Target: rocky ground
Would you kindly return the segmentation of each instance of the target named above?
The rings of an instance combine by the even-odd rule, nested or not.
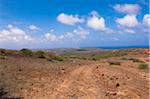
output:
[[[27,57],[17,56],[10,56],[4,59],[0,57],[0,88],[1,86],[0,95],[1,98],[8,97],[30,99],[36,99],[34,98],[41,99],[149,99],[149,81],[148,66],[149,61],[148,54],[149,56],[148,49],[137,49],[135,50],[132,49],[128,50],[123,50],[128,52],[128,55],[115,57],[105,58],[97,60],[89,60],[73,58],[62,61],[48,61],[44,59],[38,58]],[[144,66],[140,64],[145,64]]]

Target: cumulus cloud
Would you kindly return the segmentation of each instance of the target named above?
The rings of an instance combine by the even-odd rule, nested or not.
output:
[[[150,24],[150,14],[145,14],[143,18],[143,24],[149,26]]]
[[[134,27],[138,25],[139,23],[136,17],[136,15],[127,15],[122,18],[117,18],[116,21],[119,25],[127,27]]]
[[[105,21],[103,17],[100,17],[98,13],[96,11],[92,11],[91,14],[91,15],[87,20],[87,26],[95,30],[104,31],[106,29],[105,25]]]
[[[78,28],[73,30],[72,32],[68,32],[60,35],[57,35],[51,32],[45,34],[44,36],[47,42],[48,41],[53,41],[51,42],[55,41],[68,40],[80,41],[79,40],[87,39],[85,38],[89,35],[89,31],[86,30],[80,27],[78,27]]]
[[[140,8],[141,7],[137,4],[117,4],[114,6],[113,7],[117,12],[129,14],[137,14],[139,12]]]
[[[77,23],[83,23],[85,20],[77,15],[70,15],[63,13],[62,13],[58,15],[57,18],[58,21],[63,24],[70,25],[75,25]]]
[[[23,30],[12,25],[8,25],[6,29],[0,30],[0,42],[20,42],[18,43],[24,42],[31,41],[34,39]]]
[[[70,40],[68,41],[77,41],[87,39],[85,38],[89,35],[89,31],[83,28],[79,27],[78,28],[73,30],[74,31],[64,33],[64,34],[57,35],[54,33],[54,29],[51,29],[50,32],[46,33],[47,34],[42,35],[39,37],[32,36],[28,33],[22,29],[17,27],[10,24],[11,25],[9,25],[4,29],[0,30],[0,44],[10,44],[10,43],[22,45],[27,44],[32,42],[32,44],[35,44],[47,42],[57,42],[66,40],[66,41]]]
[[[33,25],[29,25],[29,29],[32,31],[39,31],[41,29],[37,27],[38,26]]]

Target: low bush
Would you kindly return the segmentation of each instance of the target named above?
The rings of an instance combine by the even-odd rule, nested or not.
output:
[[[97,59],[93,57],[92,60],[96,61]]]
[[[0,53],[6,53],[6,50],[2,48],[0,48]]]
[[[121,63],[119,62],[109,62],[110,65],[121,65]]]
[[[7,56],[1,55],[0,54],[0,59],[7,59]]]
[[[41,58],[47,58],[45,56],[45,52],[40,50],[36,52],[35,53],[36,57]]]
[[[148,64],[140,64],[138,68],[141,69],[148,69]]]
[[[26,49],[21,49],[20,52],[22,55],[28,56],[32,56],[33,54],[32,50]]]
[[[59,61],[64,61],[65,58],[62,56],[56,56],[51,59],[53,59]]]

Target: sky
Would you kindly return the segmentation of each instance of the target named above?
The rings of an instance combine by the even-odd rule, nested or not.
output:
[[[0,48],[18,49],[19,48],[72,48],[87,47],[124,46],[149,46],[149,28],[150,23],[149,4],[148,0],[0,0]]]

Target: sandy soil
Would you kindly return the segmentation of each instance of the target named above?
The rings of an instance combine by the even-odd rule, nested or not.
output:
[[[36,99],[34,98],[41,99],[149,99],[149,84],[148,80],[149,78],[148,73],[148,69],[138,69],[138,66],[140,63],[129,60],[123,60],[122,57],[115,57],[106,59],[102,59],[97,61],[87,60],[81,60],[77,59],[67,60],[60,62],[53,62],[42,59],[37,58],[21,57],[9,57],[6,59],[0,59],[0,87],[2,87],[8,92],[7,96],[21,97],[25,99]],[[144,54],[143,50],[138,50],[124,57],[126,58],[133,57],[137,58],[141,60],[148,65],[148,49]],[[110,65],[107,61],[119,61],[122,65]]]

